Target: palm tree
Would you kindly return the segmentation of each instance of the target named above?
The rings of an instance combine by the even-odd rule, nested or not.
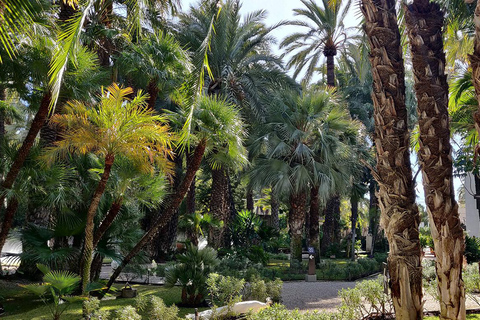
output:
[[[381,223],[387,235],[390,247],[389,262],[388,266],[391,280],[391,293],[396,315],[400,319],[420,319],[423,315],[419,232],[418,227],[420,219],[415,201],[415,195],[410,162],[408,123],[405,102],[405,75],[395,5],[395,1],[389,0],[374,1],[363,0],[361,8],[365,18],[365,28],[370,47],[370,61],[372,66],[374,115],[375,123],[375,141],[377,164],[373,174],[379,183],[378,200],[382,212]]]
[[[474,17],[475,27],[474,52],[469,57],[472,70],[472,78],[475,89],[478,104],[479,104],[477,112],[476,111],[474,115],[475,127],[480,135],[480,20],[480,2],[477,1],[477,5],[475,11]],[[480,153],[480,149],[477,147],[476,153]]]
[[[327,85],[335,87],[334,59],[339,49],[341,49],[347,40],[346,30],[343,22],[350,6],[350,0],[343,1],[339,0],[335,1],[323,0],[320,6],[313,0],[300,0],[307,9],[294,9],[294,14],[301,19],[289,22],[292,25],[307,28],[306,32],[297,32],[285,38],[280,44],[280,48],[285,48],[287,54],[293,54],[286,66],[290,68],[295,67],[294,79],[303,71],[305,71],[304,82],[309,83],[315,71],[317,72],[322,55],[326,57],[327,61]]]
[[[263,23],[267,13],[263,10],[249,14],[241,21],[240,11],[241,5],[240,0],[228,0],[223,5],[218,13],[217,1],[204,1],[197,7],[191,7],[189,13],[181,15],[179,23],[175,28],[179,41],[195,52],[199,52],[210,31],[212,15],[216,17],[214,24],[215,31],[211,36],[210,46],[206,56],[208,60],[209,71],[205,78],[205,93],[212,96],[219,96],[238,106],[249,124],[260,121],[264,118],[266,104],[273,89],[280,86],[295,86],[292,80],[285,74],[280,60],[271,53],[270,47],[274,42],[270,32],[278,26],[268,27]],[[212,168],[212,193],[210,210],[215,218],[224,220],[228,215],[229,210],[232,206],[228,191],[230,183],[229,168],[239,168],[241,163],[235,162],[236,158],[230,157],[219,148],[214,154],[216,159],[215,164]],[[215,246],[219,246],[223,241],[223,230],[213,230]],[[229,221],[225,220],[225,230]],[[193,58],[200,63],[205,61]]]
[[[63,140],[56,142],[53,147],[47,148],[47,160],[54,161],[70,153],[86,154],[91,152],[101,156],[105,162],[103,172],[93,195],[87,214],[84,245],[82,262],[83,266],[82,275],[82,293],[87,294],[87,285],[90,279],[90,269],[92,260],[94,237],[94,220],[100,200],[105,190],[115,158],[121,155],[129,159],[147,172],[153,172],[153,161],[163,170],[170,171],[170,165],[167,159],[171,155],[170,146],[173,136],[168,131],[168,126],[164,124],[165,117],[157,116],[150,110],[146,108],[146,96],[139,93],[132,101],[127,97],[134,92],[131,88],[122,89],[115,84],[102,91],[102,99],[96,108],[90,108],[78,101],[68,103],[64,115],[56,115],[50,120],[55,124],[64,127]]]
[[[55,46],[48,33],[44,34],[40,33],[22,48],[23,54],[21,64],[28,72],[29,84],[41,92],[39,98],[37,90],[33,92],[37,94],[26,94],[23,98],[28,101],[32,109],[39,105],[37,110],[26,135],[13,160],[1,184],[0,199],[0,203],[3,203],[8,192],[13,186],[35,142],[36,138],[40,131],[44,127],[48,114],[52,95],[50,90],[44,86],[48,81],[48,63]],[[62,97],[67,96],[79,98],[89,98],[92,93],[91,86],[102,82],[102,78],[99,74],[91,53],[84,48],[77,48],[77,61],[69,60],[70,66],[69,71],[65,75],[65,84],[61,93]],[[13,203],[8,212],[8,214],[4,215],[2,227],[0,231],[0,251],[3,246],[9,231],[13,217],[15,212]]]
[[[337,102],[333,93],[328,91],[307,92],[300,96],[296,93],[288,92],[279,93],[272,101],[270,114],[267,121],[252,147],[252,152],[260,154],[255,161],[255,166],[251,174],[251,178],[255,186],[271,185],[276,193],[285,195],[289,197],[290,209],[288,220],[290,230],[292,262],[301,261],[302,242],[302,232],[306,216],[308,194],[312,186],[316,186],[317,193],[327,197],[334,188],[335,183],[339,181],[331,167],[335,152],[339,153],[339,138],[333,134],[345,129],[350,124],[348,115]],[[318,234],[313,237],[318,249]],[[318,213],[315,220],[318,227]],[[342,176],[340,171],[337,176]]]
[[[244,125],[239,115],[239,111],[226,102],[215,98],[200,97],[193,110],[183,110],[171,115],[181,128],[187,120],[191,119],[190,123],[193,135],[191,135],[192,140],[190,143],[195,145],[191,158],[181,181],[175,189],[164,201],[164,209],[161,215],[154,221],[149,229],[140,240],[128,254],[124,256],[122,262],[109,279],[107,286],[109,289],[122,270],[158,233],[158,232],[168,224],[180,205],[186,195],[204,156],[212,152],[215,146],[220,144],[227,146],[230,152],[239,152],[234,150],[243,145],[242,141],[245,134],[244,129]],[[191,111],[193,116],[189,117]]]
[[[157,98],[160,92],[165,97],[169,94],[180,89],[185,77],[186,73],[189,69],[189,57],[172,35],[156,32],[136,43],[129,43],[116,60],[120,74],[125,76],[128,83],[137,88],[145,89],[149,95],[148,104],[149,108],[154,109]]]
[[[406,12],[406,24],[411,48],[415,87],[418,102],[417,109],[419,120],[419,160],[422,171],[425,197],[432,236],[437,254],[436,268],[442,319],[466,319],[465,295],[462,277],[462,268],[464,249],[464,237],[458,212],[458,207],[454,196],[452,164],[448,107],[448,90],[447,77],[445,73],[445,54],[443,48],[443,42],[442,31],[444,19],[443,14],[438,4],[431,3],[427,0],[414,0]]]

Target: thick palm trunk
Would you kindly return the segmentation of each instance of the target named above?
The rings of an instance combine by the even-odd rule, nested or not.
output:
[[[0,203],[3,204],[6,194],[4,191],[7,189],[11,189],[31,149],[40,130],[44,123],[47,116],[51,99],[51,95],[50,92],[46,92],[42,99],[40,107],[35,116],[26,137],[21,146],[1,186],[0,195]],[[0,234],[8,234],[11,224],[5,215]],[[4,244],[0,240],[0,253]]]
[[[325,219],[323,225],[323,236],[321,244],[321,250],[322,254],[332,245],[336,242],[335,231],[335,227],[338,222],[336,222],[337,217],[336,212],[340,205],[339,198],[338,196],[331,196],[327,202],[324,211],[324,215]]]
[[[474,51],[469,57],[472,70],[472,78],[479,106],[477,111],[474,115],[475,126],[478,133],[480,134],[480,1],[477,1],[476,8],[474,14],[475,33],[474,44]],[[477,157],[480,152],[479,146],[477,146],[476,153]]]
[[[327,55],[326,53],[325,55],[327,59],[327,85],[330,87],[335,87],[335,78],[334,67],[335,69],[334,62],[334,55],[336,54],[336,50],[335,49],[335,54],[330,53],[330,51],[328,52],[329,54]]]
[[[195,150],[192,160],[189,164],[185,175],[179,186],[174,193],[167,197],[165,202],[167,205],[161,217],[159,217],[130,252],[125,256],[120,265],[111,276],[107,285],[107,291],[108,291],[125,266],[140,252],[162,228],[170,222],[170,220],[180,205],[188,190],[200,166],[205,151],[206,145],[206,140],[201,140]]]
[[[228,220],[229,209],[228,188],[228,180],[227,171],[221,167],[217,169],[212,169],[212,186],[210,206],[210,212],[213,218],[224,221],[224,226],[221,228],[210,227],[209,232],[209,244],[214,248],[219,249],[223,244],[224,235],[226,224],[226,220]]]
[[[95,249],[105,233],[112,224],[115,219],[118,215],[122,206],[123,199],[121,196],[120,198],[114,201],[111,206],[107,214],[101,222],[99,226],[96,230],[94,234],[93,247]]]
[[[320,203],[318,195],[319,189],[318,187],[312,187],[310,197],[310,208],[309,217],[310,221],[309,226],[309,246],[314,247],[315,251],[316,260],[319,260],[320,252],[319,229],[319,221]]]
[[[303,227],[305,223],[306,210],[307,200],[306,193],[302,192],[298,193],[292,193],[290,196],[290,211],[288,219],[289,229],[291,241],[290,247],[291,257],[291,262],[302,263],[302,239]]]
[[[430,227],[435,249],[437,253],[436,266],[441,312],[440,319],[466,319],[464,287],[462,277],[462,268],[464,248],[464,237],[458,213],[458,207],[454,195],[448,107],[448,89],[447,78],[444,72],[445,64],[445,54],[443,48],[443,13],[437,3],[431,3],[427,0],[415,0],[408,8],[406,12],[406,23],[411,47],[419,126],[419,158],[422,171],[426,202],[430,223]]]
[[[90,278],[91,262],[92,264],[94,245],[94,218],[101,198],[105,190],[115,158],[113,154],[106,154],[105,161],[104,171],[93,195],[92,200],[88,209],[87,214],[85,230],[85,236],[82,263],[83,268],[82,273],[82,294],[84,295],[88,294],[87,288]]]
[[[376,194],[377,185],[374,179],[370,179],[369,194],[370,199],[369,204],[369,213],[370,217],[369,222],[369,226],[372,236],[372,244],[370,252],[370,257],[374,258],[375,244],[378,232],[378,214],[379,216],[378,200]]]
[[[352,231],[351,238],[351,260],[355,262],[355,252],[356,232],[356,226],[358,218],[358,200],[352,196],[350,200],[351,204],[351,233]]]
[[[378,198],[381,211],[381,223],[386,233],[390,248],[388,265],[390,277],[392,299],[397,319],[419,319],[423,318],[422,301],[422,282],[419,235],[418,229],[419,221],[418,209],[415,203],[415,194],[410,163],[409,136],[407,125],[407,112],[405,104],[405,75],[394,0],[362,0],[361,9],[365,18],[365,29],[371,49],[370,60],[372,65],[374,114],[375,124],[375,140],[377,164],[376,171],[372,172],[379,185]]]

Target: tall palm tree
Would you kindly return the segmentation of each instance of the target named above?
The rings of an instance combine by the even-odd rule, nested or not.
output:
[[[294,15],[300,18],[288,24],[306,28],[306,30],[297,32],[285,38],[280,44],[280,48],[285,48],[287,54],[293,54],[287,65],[290,68],[295,68],[294,79],[303,71],[305,71],[304,82],[309,83],[313,75],[318,69],[323,55],[326,59],[327,69],[327,85],[335,87],[334,58],[338,52],[344,45],[347,40],[346,29],[344,25],[344,20],[349,9],[350,5],[350,0],[340,0],[334,1],[326,0],[322,0],[321,5],[317,4],[314,0],[300,0],[306,8],[294,9]]]
[[[167,158],[171,155],[170,147],[173,137],[168,131],[168,126],[164,124],[167,119],[154,115],[153,111],[146,108],[146,96],[139,93],[132,101],[127,96],[133,93],[131,88],[123,89],[114,84],[102,92],[102,98],[96,108],[89,108],[83,103],[78,101],[69,103],[65,108],[65,114],[55,116],[50,120],[57,125],[62,126],[67,130],[63,133],[63,140],[56,142],[53,147],[47,148],[47,159],[54,161],[70,153],[86,154],[91,152],[100,155],[105,161],[103,172],[93,195],[87,214],[82,262],[83,266],[82,275],[82,293],[87,294],[87,285],[90,279],[90,271],[92,259],[94,238],[94,220],[100,200],[105,190],[115,158],[121,155],[131,160],[144,170],[152,173],[154,161],[164,170],[170,170],[170,164]]]
[[[473,53],[469,57],[472,70],[472,78],[475,90],[477,97],[478,105],[478,109],[474,115],[475,127],[480,135],[480,2],[477,1],[477,5],[475,11],[474,18],[475,26],[474,49]],[[480,148],[477,147],[476,153],[480,153]]]
[[[423,313],[419,233],[418,228],[420,219],[415,201],[415,193],[410,162],[409,137],[407,122],[407,110],[405,104],[405,76],[395,4],[394,0],[363,0],[361,7],[365,20],[365,29],[370,47],[370,61],[372,66],[374,115],[375,123],[375,141],[377,164],[373,174],[379,183],[378,200],[382,212],[381,223],[386,233],[390,247],[388,266],[391,280],[391,294],[397,319],[422,319]]]
[[[239,112],[236,108],[224,101],[213,98],[205,97],[201,97],[192,111],[193,117],[190,117],[190,110],[181,110],[172,116],[177,123],[182,127],[187,120],[191,119],[192,136],[191,147],[193,150],[193,154],[180,183],[164,201],[164,209],[161,216],[156,219],[149,229],[129,253],[125,255],[120,265],[111,276],[106,287],[110,288],[113,283],[123,269],[158,233],[163,228],[168,224],[180,205],[186,195],[195,175],[199,168],[204,155],[211,153],[216,145],[220,144],[229,146],[229,152],[235,152],[234,149],[243,145],[242,141],[245,134],[243,122],[239,116]]]
[[[442,319],[466,319],[465,295],[462,277],[462,269],[464,249],[464,237],[458,212],[458,206],[455,200],[453,187],[452,148],[450,142],[450,132],[448,108],[448,90],[447,77],[445,73],[445,54],[443,48],[443,27],[444,17],[439,5],[425,0],[414,0],[406,12],[406,23],[410,44],[417,99],[417,111],[419,119],[419,161],[423,176],[423,182],[431,232],[437,254],[436,269]]]
[[[271,53],[270,48],[274,40],[270,34],[278,25],[267,27],[264,22],[266,15],[264,10],[254,12],[249,14],[242,20],[240,13],[241,4],[239,0],[228,0],[223,5],[218,13],[217,0],[201,2],[198,7],[191,7],[189,13],[180,15],[179,24],[175,28],[179,41],[194,52],[198,52],[210,32],[211,18],[217,12],[214,24],[214,32],[211,36],[210,46],[206,54],[208,61],[209,71],[206,75],[204,93],[213,96],[219,96],[238,106],[249,124],[263,120],[265,112],[265,106],[274,87],[283,86],[296,86],[293,82],[285,73],[280,60]],[[223,161],[212,168],[212,185],[211,210],[216,219],[225,219],[232,205],[229,196],[229,170],[240,167],[234,162],[230,161]],[[217,159],[228,159],[219,148],[215,154]],[[222,239],[221,231],[211,229],[212,232],[219,233],[215,238]],[[214,240],[218,246],[220,240]],[[194,59],[202,64],[202,60]]]

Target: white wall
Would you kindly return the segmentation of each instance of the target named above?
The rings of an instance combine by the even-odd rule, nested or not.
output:
[[[479,210],[478,212],[476,201],[473,196],[475,193],[475,184],[473,175],[469,172],[465,178],[465,206],[466,220],[465,222],[468,235],[478,237],[480,236],[480,225]]]

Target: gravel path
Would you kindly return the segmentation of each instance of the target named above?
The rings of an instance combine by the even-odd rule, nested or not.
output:
[[[357,282],[330,282],[326,281],[308,282],[296,281],[298,282],[284,282],[282,294],[282,303],[289,309],[298,309],[304,311],[312,311],[314,310],[330,312],[337,310],[341,303],[341,299],[338,295],[338,291],[344,288],[353,288]],[[425,301],[424,306],[425,311],[439,311],[439,304],[431,296],[425,295],[424,298]],[[478,309],[480,306],[468,296],[466,302],[466,309]],[[480,301],[480,295],[477,295],[477,296]]]
[[[331,282],[327,281],[307,282],[298,281],[300,282],[284,282],[282,294],[282,303],[289,309],[310,310],[335,311],[342,301],[338,296],[338,291],[344,288],[353,288],[357,282]]]

